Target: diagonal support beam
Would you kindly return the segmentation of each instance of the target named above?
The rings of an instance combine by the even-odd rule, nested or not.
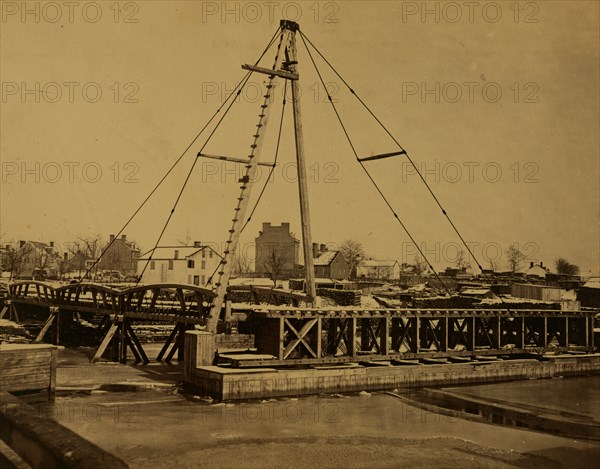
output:
[[[136,352],[136,348],[141,360],[145,363],[149,363],[150,360],[148,358],[135,332],[128,321],[125,325],[128,337],[130,341],[130,347],[135,356]]]
[[[44,325],[36,337],[33,342],[38,343],[42,342],[45,335],[54,321],[56,320],[58,313],[58,311],[54,311],[51,307],[50,313]]]
[[[118,319],[119,318],[115,317],[112,322],[108,331],[97,350],[94,356],[91,360],[92,363],[94,363],[100,359],[111,341],[117,332],[119,328]]]
[[[376,160],[383,159],[395,156],[402,155],[406,155],[406,150],[403,150],[399,151],[381,154],[369,156],[367,157],[359,158],[358,161],[362,162]]]
[[[299,332],[296,329],[288,319],[285,319],[285,323],[292,332],[296,335],[296,339],[293,339],[288,345],[284,351],[283,356],[284,359],[288,357],[293,350],[301,343],[306,347],[308,351],[313,357],[313,358],[317,358],[317,355],[314,351],[310,345],[305,339],[305,337],[308,333],[318,321],[318,319],[312,319],[306,322]]]
[[[236,163],[248,165],[248,160],[244,160],[244,159],[225,156],[213,155],[198,153],[196,157],[201,157],[205,158],[218,160]],[[274,167],[277,165],[274,163],[270,163],[257,161],[259,162],[255,163],[261,166]]]
[[[246,64],[243,64],[242,69],[263,74],[267,75],[271,77],[275,76],[286,79],[293,80],[299,80],[299,75],[290,71],[269,69],[267,68]]]

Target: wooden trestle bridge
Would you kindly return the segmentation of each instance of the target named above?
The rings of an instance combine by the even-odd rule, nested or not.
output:
[[[169,337],[156,359],[170,361],[179,349],[179,358],[183,358],[183,333],[194,326],[206,324],[208,309],[213,293],[211,289],[192,285],[162,284],[142,285],[120,289],[94,283],[77,283],[56,287],[42,282],[32,281],[24,281],[10,284],[1,317],[8,313],[13,317],[18,317],[18,305],[30,305],[48,308],[48,318],[34,341],[41,342],[50,328],[54,326],[54,338],[57,343],[59,339],[59,318],[62,313],[78,313],[84,317],[100,315],[99,329],[102,329],[103,339],[92,361],[98,360],[104,353],[113,339],[120,341],[118,348],[121,361],[126,360],[127,348],[130,348],[137,361],[150,362],[131,325],[137,320],[161,322],[172,324],[173,328]]]
[[[246,322],[255,334],[256,354],[223,353],[218,359],[237,367],[303,365],[390,360],[401,363],[414,359],[459,361],[478,355],[542,354],[548,352],[594,352],[594,311],[585,311],[482,309],[369,309],[344,307],[310,308],[258,304],[235,310],[230,301],[226,301],[220,319],[224,331],[233,323]],[[120,361],[126,361],[128,347],[138,362],[150,362],[132,326],[137,321],[161,322],[173,326],[170,335],[156,359],[170,361],[178,351],[178,359],[183,360],[184,331],[206,326],[214,293],[209,289],[192,285],[156,284],[117,289],[94,283],[73,284],[55,287],[42,282],[26,281],[10,284],[2,313],[18,314],[18,305],[31,305],[48,308],[47,320],[35,340],[40,343],[51,327],[55,328],[54,339],[58,340],[59,315],[77,313],[82,316],[99,315],[103,339],[92,360],[98,360],[112,343],[116,346]],[[287,292],[284,300],[299,300],[302,295]]]

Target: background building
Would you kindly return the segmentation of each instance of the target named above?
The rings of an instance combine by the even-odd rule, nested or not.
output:
[[[45,242],[21,240],[16,244],[9,244],[3,247],[0,251],[0,262],[2,270],[7,272],[14,277],[35,277],[38,279],[42,279],[48,276],[57,276],[60,259],[60,255],[56,250],[53,242],[45,243]]]
[[[313,254],[315,274],[315,278],[321,278],[341,280],[348,279],[351,269],[350,265],[343,256],[340,251],[327,249],[326,245],[322,244],[319,246],[315,243],[313,243]]]
[[[299,256],[300,242],[290,230],[290,223],[283,223],[279,226],[273,226],[270,222],[264,223],[258,237],[255,238],[256,253],[255,260],[255,272],[264,274],[273,272],[273,266],[278,270],[282,278],[290,273],[295,271],[298,263]]]
[[[98,268],[101,270],[118,271],[127,276],[136,274],[138,261],[140,254],[140,250],[136,243],[127,240],[126,235],[122,235],[121,238],[115,239],[115,235],[110,235],[109,244],[112,243],[108,249],[105,246],[106,251],[100,260]]]
[[[216,271],[221,259],[220,255],[209,246],[202,246],[200,242],[195,242],[193,246],[178,246],[160,247],[145,253],[139,258],[137,270],[139,276],[141,274],[152,253],[152,258],[145,269],[141,282],[146,283],[172,283],[205,286]]]
[[[388,280],[397,279],[400,279],[401,267],[397,260],[385,260],[365,259],[357,267],[357,278]]]

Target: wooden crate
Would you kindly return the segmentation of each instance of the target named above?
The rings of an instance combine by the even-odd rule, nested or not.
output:
[[[48,392],[49,398],[54,398],[56,380],[56,359],[57,347],[46,344],[0,344],[0,390],[15,394]]]

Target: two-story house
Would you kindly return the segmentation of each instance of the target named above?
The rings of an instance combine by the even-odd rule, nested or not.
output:
[[[105,252],[100,261],[98,266],[100,270],[118,271],[126,276],[135,275],[137,268],[138,260],[140,256],[140,250],[136,243],[128,240],[124,234],[119,238],[115,239],[115,235],[110,235],[110,240],[105,248]]]
[[[28,241],[22,240],[15,246],[6,246],[4,254],[5,258],[3,262],[5,269],[12,270],[12,274],[18,277],[30,277],[40,275],[56,275],[60,258],[59,254],[56,250],[53,241],[48,243],[35,241]]]
[[[186,284],[202,286],[210,285],[216,279],[211,277],[216,271],[222,257],[211,247],[195,242],[193,246],[171,246],[159,247],[145,253],[139,258],[137,270],[139,275],[143,274],[141,282],[146,283],[169,283]]]

